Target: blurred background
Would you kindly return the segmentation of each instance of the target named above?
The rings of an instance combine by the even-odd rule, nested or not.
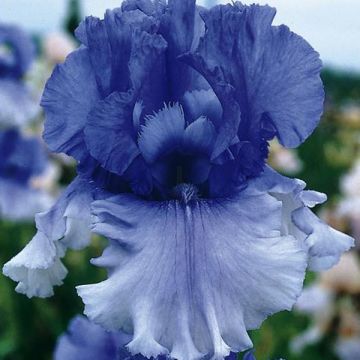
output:
[[[298,360],[360,360],[360,70],[360,2],[356,0],[303,0],[299,1],[270,0],[258,2],[267,3],[279,9],[275,24],[285,23],[295,32],[305,37],[321,55],[325,65],[322,76],[326,90],[325,112],[321,124],[310,139],[296,150],[286,150],[275,142],[271,144],[270,164],[284,175],[300,178],[307,182],[309,188],[326,193],[330,199],[325,205],[316,209],[317,213],[334,227],[355,237],[358,247],[344,256],[335,268],[323,274],[308,273],[304,292],[293,312],[283,312],[268,319],[260,329],[251,333],[259,360],[277,359]],[[15,284],[0,274],[0,359],[13,360],[31,359],[44,360],[51,359],[57,337],[66,329],[70,319],[77,314],[82,313],[83,306],[75,291],[76,285],[101,281],[106,277],[104,272],[90,265],[89,260],[101,254],[105,240],[95,237],[92,245],[85,251],[68,253],[65,259],[69,274],[62,287],[56,288],[55,296],[49,299],[29,299],[14,292]],[[0,0],[0,23],[19,25],[29,33],[36,47],[36,58],[23,80],[30,90],[35,103],[40,98],[43,87],[53,68],[58,63],[63,62],[67,54],[78,46],[72,32],[86,15],[102,16],[105,9],[119,6],[122,0],[53,0],[49,1],[41,0]],[[34,223],[31,216],[18,219],[1,208],[3,203],[0,197],[0,263],[1,267],[25,245],[35,233]],[[75,174],[74,163],[69,158],[47,154],[49,163],[44,174],[31,180],[31,186],[46,192],[49,197],[56,198],[63,186],[69,183]],[[39,138],[44,118],[39,108],[21,131]],[[227,2],[206,0],[198,3],[205,5]],[[0,96],[0,112],[4,105]]]

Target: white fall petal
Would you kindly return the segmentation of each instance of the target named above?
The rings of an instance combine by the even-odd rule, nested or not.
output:
[[[123,329],[134,334],[128,348],[133,354],[140,353],[148,357],[166,353],[179,360],[194,360],[210,354],[211,359],[223,359],[231,351],[241,351],[253,346],[246,330],[258,328],[266,317],[276,312],[291,308],[301,291],[307,262],[306,253],[292,235],[281,236],[281,203],[269,194],[248,188],[233,199],[215,200],[196,200],[187,204],[180,201],[150,202],[128,195],[122,195],[103,201],[96,201],[93,206],[96,222],[94,226],[95,231],[112,239],[110,246],[95,263],[109,269],[109,279],[98,284],[81,286],[77,289],[86,306],[84,311],[93,321],[111,329]]]

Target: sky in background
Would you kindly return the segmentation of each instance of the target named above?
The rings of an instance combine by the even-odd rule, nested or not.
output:
[[[320,54],[325,64],[342,69],[360,71],[360,0],[268,0],[242,1],[249,4],[255,2],[272,5],[279,10],[275,22],[277,24],[285,23],[295,32],[307,39]],[[21,24],[27,29],[34,32],[56,31],[60,29],[66,12],[67,0],[0,0],[0,22],[15,22]],[[122,0],[82,0],[83,15],[102,16],[106,9],[119,6]],[[221,0],[218,2],[225,3],[229,1]],[[205,1],[198,1],[203,5]]]

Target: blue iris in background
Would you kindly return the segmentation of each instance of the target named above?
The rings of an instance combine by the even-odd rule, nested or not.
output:
[[[23,79],[25,74],[29,69],[35,57],[35,49],[30,37],[20,29],[15,26],[0,24],[0,102],[1,106],[0,111],[0,127],[9,126],[23,126],[36,115],[38,111],[38,107],[30,91],[24,83]]]
[[[91,323],[86,317],[78,316],[72,320],[66,333],[61,336],[58,340],[54,355],[54,360],[72,360],[85,359],[108,360],[147,360],[141,355],[132,355],[126,350],[126,345],[130,340],[130,336],[121,332],[112,332],[106,331],[98,325]],[[236,360],[237,356],[233,353],[225,359],[229,360]],[[244,360],[256,360],[250,352]],[[159,356],[155,360],[165,360],[169,357],[163,356]]]
[[[52,202],[51,196],[44,191],[34,188],[31,184],[31,180],[40,176],[45,173],[49,165],[47,154],[45,148],[38,138],[31,136],[24,136],[17,129],[0,130],[0,217],[11,220],[31,220],[36,213],[44,210],[51,206]]]
[[[165,355],[179,360],[224,359],[231,351],[238,352],[253,347],[246,330],[258,328],[269,315],[292,307],[301,291],[306,269],[319,270],[330,268],[353,243],[351,238],[330,228],[308,209],[327,200],[324,194],[304,190],[305,184],[300,180],[285,178],[267,166],[268,142],[275,137],[286,147],[297,147],[313,132],[321,117],[324,97],[319,56],[306,41],[283,26],[271,26],[276,11],[268,6],[233,4],[218,6],[208,9],[197,7],[194,0],[171,0],[167,3],[147,0],[127,0],[121,8],[106,12],[103,20],[89,17],[78,27],[76,35],[83,45],[55,69],[46,86],[41,104],[47,116],[44,137],[51,150],[73,156],[78,162],[78,176],[52,209],[36,217],[38,233],[24,250],[4,266],[4,273],[19,283],[17,290],[29,296],[50,296],[67,274],[61,260],[67,248],[80,249],[88,244],[91,230],[108,238],[110,243],[100,258],[93,260],[94,264],[108,269],[108,279],[98,284],[77,287],[85,305],[85,312],[92,321],[111,331],[121,330],[130,335],[126,348],[134,355],[140,353],[146,357]]]

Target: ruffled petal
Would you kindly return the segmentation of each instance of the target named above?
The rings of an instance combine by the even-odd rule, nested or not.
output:
[[[85,19],[83,23],[86,31],[86,46],[88,47],[90,60],[93,68],[98,87],[103,97],[108,96],[111,89],[111,78],[112,74],[111,69],[111,50],[106,28],[104,21],[91,16]]]
[[[18,283],[16,291],[26,295],[30,298],[34,296],[43,297],[47,297],[53,295],[53,286],[57,285],[61,285],[63,280],[67,273],[66,269],[61,262],[58,254],[58,250],[56,244],[48,238],[44,233],[38,232],[29,244],[17,255],[9,262],[3,266],[3,273]]]
[[[306,243],[309,248],[309,254],[310,258],[309,267],[314,271],[321,271],[326,270],[338,263],[342,254],[354,246],[354,240],[349,236],[334,229],[329,226],[315,215],[306,207],[295,210],[292,214],[292,220],[297,227],[307,235]]]
[[[170,101],[176,101],[183,96],[185,92],[189,90],[189,85],[192,84],[198,75],[188,66],[178,61],[179,56],[187,52],[192,48],[194,41],[198,40],[196,32],[200,32],[202,28],[196,25],[204,26],[196,8],[195,0],[169,0],[165,15],[162,20],[162,26],[160,31],[168,43],[167,63],[168,69],[168,75],[171,80],[169,83],[169,91]]]
[[[119,57],[118,61],[126,62],[127,69],[123,69],[125,77],[129,71],[129,78],[123,92],[114,92],[103,101],[99,102],[89,116],[85,130],[86,142],[92,156],[99,161],[104,168],[121,176],[139,154],[136,142],[137,131],[134,126],[133,118],[139,98],[147,111],[152,110],[154,106],[160,105],[163,98],[154,101],[154,97],[158,92],[151,81],[151,90],[147,86],[147,81],[157,62],[166,48],[166,43],[161,35],[149,33],[140,29],[131,29],[122,24],[124,34],[121,34],[126,37],[127,46],[130,46],[128,62]],[[91,47],[89,42],[89,55],[101,59]],[[114,31],[113,27],[108,27],[108,31]],[[103,23],[94,18],[93,22]],[[88,42],[92,39],[88,33]]]
[[[133,339],[127,346],[133,354],[140,353],[148,357],[167,353],[180,360],[193,360],[209,354],[215,359],[223,359],[231,350],[240,351],[253,346],[245,330],[257,328],[266,317],[275,312],[291,308],[301,290],[306,266],[306,255],[292,236],[281,236],[281,203],[268,194],[254,190],[245,190],[234,199],[206,201],[194,200],[186,204],[180,201],[156,202],[146,202],[129,195],[121,195],[107,200],[94,202],[95,231],[112,239],[111,246],[96,263],[109,268],[109,279],[96,285],[85,285],[77,289],[85,304],[85,313],[94,321],[110,329],[122,329],[133,332]]]
[[[133,6],[129,7],[124,4],[121,9],[106,12],[104,21],[109,41],[111,52],[111,91],[127,92],[131,87],[135,90],[138,97],[142,99],[147,113],[157,110],[166,99],[166,88],[167,84],[165,59],[164,52],[167,46],[166,42],[161,35],[156,33],[159,26],[159,20],[149,14],[147,10],[148,6],[142,6],[139,2],[139,6]]]
[[[84,140],[83,130],[86,123],[88,114],[94,105],[100,98],[100,94],[95,76],[90,59],[88,50],[85,48],[81,48],[69,55],[64,64],[58,65],[55,69],[45,88],[41,104],[45,110],[46,118],[44,133],[44,138],[51,150],[57,152],[63,152],[74,157],[78,160],[83,159],[88,153]]]
[[[332,228],[317,217],[309,208],[326,201],[326,195],[313,191],[303,191],[306,185],[303,181],[295,179],[290,179],[280,175],[268,167],[260,178],[255,180],[256,186],[261,186],[263,190],[268,189],[266,190],[283,203],[283,216],[282,233],[292,235],[298,239],[308,251],[309,259],[309,269],[315,271],[320,271],[328,269],[335,265],[339,260],[342,254],[354,246],[354,241],[351,237]]]
[[[319,56],[305,40],[293,33],[284,25],[277,27],[271,25],[276,11],[268,6],[251,5],[247,6],[237,2],[231,5],[218,6],[202,13],[206,28],[205,36],[201,40],[197,49],[183,58],[188,63],[200,72],[207,79],[224,106],[229,94],[220,91],[227,85],[234,89],[234,96],[240,106],[241,114],[241,122],[239,128],[239,136],[248,136],[259,128],[263,117],[275,124],[278,138],[283,145],[290,147],[298,146],[309,136],[319,122],[323,107],[324,92],[320,77],[321,63]],[[230,118],[226,121],[234,125],[228,130],[237,130],[238,123],[235,118]],[[235,134],[228,131],[226,135],[229,143]]]
[[[36,218],[37,234],[20,253],[4,265],[3,271],[5,275],[20,283],[16,290],[27,295],[29,297],[35,296],[46,297],[53,295],[53,286],[61,284],[61,280],[65,277],[66,271],[60,260],[64,255],[67,248],[80,249],[87,245],[90,240],[90,204],[94,198],[94,190],[88,183],[88,181],[77,178],[73,182],[49,211],[38,214]]]

